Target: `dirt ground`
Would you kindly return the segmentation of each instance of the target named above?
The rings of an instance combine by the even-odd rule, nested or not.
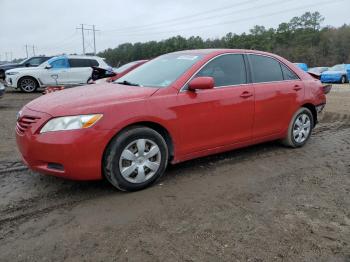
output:
[[[144,191],[133,193],[123,193],[114,189],[106,182],[74,182],[37,174],[23,169],[20,163],[14,140],[14,129],[17,111],[26,103],[41,94],[29,95],[8,91],[0,102],[0,261],[318,261],[350,261],[350,85],[335,86],[329,96],[324,118],[315,130],[309,143],[303,148],[294,150],[282,147],[276,142],[268,143],[209,157],[198,159],[169,167],[165,175],[158,184]],[[2,172],[6,167],[20,170],[13,172]]]

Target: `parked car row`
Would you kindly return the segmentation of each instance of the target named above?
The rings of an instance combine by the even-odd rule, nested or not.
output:
[[[340,65],[336,65],[330,68],[326,71],[322,72],[321,77],[322,78],[320,78],[323,83],[339,83],[343,84],[349,82],[350,76],[350,64],[338,64]]]
[[[112,68],[101,58],[94,56],[67,56],[58,56],[50,59],[36,67],[28,67],[11,69],[6,71],[6,83],[9,87],[18,88],[25,92],[29,93],[33,92],[38,88],[53,85],[76,85],[87,84],[90,79],[91,79],[93,70],[92,67],[96,66],[107,70]]]
[[[303,63],[293,63],[301,69],[307,72],[308,72],[317,78],[321,80],[321,82],[326,83],[342,83],[340,84],[348,83],[350,79],[350,64],[339,64],[329,68],[330,67],[320,67],[308,68],[307,64]]]

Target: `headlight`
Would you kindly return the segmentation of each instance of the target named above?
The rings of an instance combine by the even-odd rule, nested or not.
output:
[[[15,75],[19,73],[20,72],[6,72],[6,75]]]
[[[42,133],[54,131],[73,130],[78,129],[88,128],[94,125],[97,121],[101,119],[103,115],[101,114],[94,114],[92,115],[83,115],[73,116],[59,117],[52,119],[46,123],[42,129],[41,129],[40,133]]]

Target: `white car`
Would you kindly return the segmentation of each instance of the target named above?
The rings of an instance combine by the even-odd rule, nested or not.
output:
[[[94,56],[68,56],[58,56],[50,59],[37,67],[31,68],[17,68],[6,71],[6,84],[10,87],[19,88],[24,92],[30,93],[35,91],[37,88],[42,87],[62,85],[62,86],[73,85],[87,84],[91,78],[92,72],[92,66],[95,66],[106,69],[110,69],[110,67],[102,58]]]

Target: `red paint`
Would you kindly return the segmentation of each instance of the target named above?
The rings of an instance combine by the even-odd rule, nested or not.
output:
[[[21,120],[29,115],[36,118],[25,131],[16,130],[17,143],[24,160],[30,168],[36,171],[72,179],[83,180],[102,179],[102,171],[103,153],[111,139],[127,126],[143,122],[153,122],[164,127],[170,135],[174,146],[174,157],[172,162],[176,163],[194,158],[225,151],[261,142],[278,139],[285,137],[291,117],[303,104],[320,105],[326,102],[321,83],[286,60],[276,55],[256,51],[244,50],[190,50],[183,54],[204,54],[204,58],[186,72],[170,86],[166,88],[119,86],[115,84],[105,84],[84,86],[42,96],[26,105],[22,110]],[[197,86],[196,90],[181,91],[181,87],[185,85],[199,68],[212,58],[225,53],[252,53],[270,56],[285,64],[299,76],[300,80],[256,84],[252,83],[221,88],[198,89],[201,84],[209,87],[210,79],[191,81]],[[87,129],[68,131],[61,131],[39,134],[40,129],[49,119],[59,116],[88,114],[103,113],[103,117],[96,125]],[[48,168],[48,163],[55,163],[63,165],[63,171]]]
[[[189,82],[188,88],[193,91],[197,90],[206,89],[210,89],[214,88],[214,79],[211,77],[197,77],[195,78]]]

